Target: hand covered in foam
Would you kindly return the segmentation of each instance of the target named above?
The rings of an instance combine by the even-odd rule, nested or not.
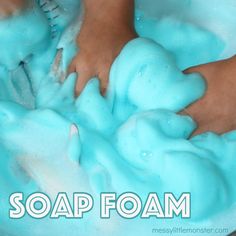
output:
[[[161,46],[150,40],[139,38],[128,43],[114,63],[111,70],[110,81],[110,90],[108,96],[108,98],[115,114],[127,118],[126,116],[129,112],[163,108],[178,112],[204,95],[205,89],[205,82],[199,74],[184,75],[177,66],[171,54],[170,54]],[[128,109],[124,109],[125,106],[128,107],[127,103],[130,104]]]
[[[102,97],[99,93],[98,79],[94,79],[90,81],[80,96],[75,101],[73,94],[75,75],[70,76],[64,84],[52,76],[43,76],[44,80],[36,84],[36,110],[28,110],[15,104],[0,101],[0,136],[1,164],[10,168],[6,171],[1,172],[1,183],[10,184],[12,189],[28,190],[41,189],[53,196],[59,191],[80,191],[83,184],[82,191],[90,192],[90,185],[95,195],[103,191],[113,191],[120,192],[131,191],[139,193],[142,199],[146,197],[146,193],[154,191],[161,195],[167,191],[172,191],[177,195],[184,191],[189,191],[192,195],[192,220],[198,219],[203,220],[207,219],[215,213],[221,213],[228,209],[235,201],[236,197],[235,180],[235,132],[220,136],[213,134],[205,134],[189,139],[196,125],[191,118],[174,114],[204,95],[205,82],[198,74],[184,75],[178,68],[170,53],[158,44],[146,39],[137,39],[128,44],[117,59],[112,68],[110,85],[107,98]],[[19,167],[21,176],[33,179],[34,186],[21,184],[11,177],[13,171],[10,167],[10,162]],[[40,64],[36,72],[47,71],[41,63],[46,62],[36,53],[37,63],[29,67],[34,72]],[[72,232],[70,228],[61,230],[61,225],[56,224],[56,228],[67,234]],[[10,99],[5,91],[1,97],[6,100]],[[134,227],[139,226],[141,222],[137,220],[132,223]],[[6,73],[0,71],[3,80],[8,78]],[[32,78],[37,78],[39,73],[32,73]],[[146,220],[141,227],[146,230],[147,226]],[[125,227],[119,227],[119,235],[123,228],[127,232]],[[12,92],[11,87],[6,86],[6,90]],[[78,227],[74,227],[78,236]],[[32,231],[27,234],[32,236]]]

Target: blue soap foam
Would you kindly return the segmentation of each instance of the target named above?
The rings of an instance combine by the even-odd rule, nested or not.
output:
[[[97,78],[92,79],[78,98],[74,98],[75,74],[70,75],[65,81],[66,68],[76,51],[75,38],[82,22],[82,11],[77,1],[47,1],[49,9],[59,3],[56,13],[40,8],[36,1],[34,7],[17,16],[0,22],[0,48],[1,53],[0,64],[0,155],[1,217],[0,233],[14,235],[37,235],[123,235],[149,235],[148,229],[155,227],[171,227],[176,225],[186,227],[227,227],[233,230],[235,226],[235,212],[233,207],[236,201],[235,174],[236,131],[221,135],[206,133],[190,138],[192,133],[196,128],[196,124],[191,117],[176,114],[187,106],[201,98],[207,90],[204,80],[199,74],[184,75],[181,70],[190,66],[221,59],[235,52],[233,47],[229,50],[231,36],[223,36],[210,25],[202,23],[201,2],[167,0],[158,13],[151,12],[158,2],[150,1],[144,7],[142,1],[137,2],[135,23],[137,31],[142,37],[129,42],[112,65],[108,93],[104,98],[99,94],[99,82]],[[144,201],[148,192],[156,192],[161,196],[166,192],[172,192],[177,195],[190,191],[192,198],[192,219],[186,221],[177,219],[167,221],[154,219],[125,221],[115,217],[109,220],[109,227],[106,221],[99,220],[99,215],[96,211],[83,220],[72,221],[59,220],[60,223],[47,219],[37,221],[27,217],[19,221],[8,220],[8,197],[13,192],[22,192],[26,194],[42,190],[54,199],[58,192],[89,192],[96,198],[100,192],[113,191],[119,193],[130,191],[137,193]],[[214,10],[208,9],[209,16],[225,22],[216,29],[222,28],[231,35],[236,19],[227,19],[225,12],[235,10],[235,6],[229,2]],[[58,13],[56,20],[57,32],[52,31],[50,17]]]

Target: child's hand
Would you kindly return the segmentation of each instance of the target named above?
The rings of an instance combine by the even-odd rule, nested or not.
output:
[[[27,1],[25,0],[0,0],[0,18],[4,18],[14,14],[16,12],[22,9],[26,6]]]
[[[101,85],[101,90],[103,94],[107,87],[110,68],[114,60],[118,55],[124,45],[130,40],[136,37],[135,33],[128,29],[117,26],[115,27],[108,22],[104,24],[100,24],[96,22],[85,22],[80,34],[78,38],[78,43],[80,50],[76,57],[72,61],[69,71],[72,72],[78,72],[78,79],[76,87],[76,94],[79,95],[86,84],[91,77],[96,76],[100,79]]]
[[[110,68],[114,60],[118,55],[124,45],[130,40],[136,37],[136,34],[133,27],[133,12],[134,8],[132,0],[119,0],[115,1],[105,0],[85,0],[85,18],[78,39],[78,43],[80,50],[70,65],[69,72],[78,72],[78,78],[76,88],[76,95],[79,95],[91,77],[98,76],[101,82],[101,91],[104,95],[107,87]]]
[[[192,68],[186,71],[186,73],[194,72],[198,72],[202,74],[205,78],[207,82],[207,89],[206,94],[203,98],[192,105],[186,109],[186,112],[192,116],[197,122],[199,127],[196,133],[199,133],[207,131],[213,131],[218,133],[222,133],[230,131],[236,128],[236,57],[226,60],[208,64]]]

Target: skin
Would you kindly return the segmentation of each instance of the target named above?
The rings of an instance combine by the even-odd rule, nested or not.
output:
[[[14,14],[18,11],[26,7],[27,1],[25,0],[0,0],[0,18],[5,18],[10,16]]]
[[[198,128],[194,134],[197,134],[208,131],[213,131],[219,134],[227,132],[236,129],[236,91],[236,56],[226,60],[221,61],[198,66],[188,69],[185,73],[197,72],[203,75],[206,81],[207,85],[207,91],[204,97],[195,103],[188,107],[185,111],[187,114],[191,115],[198,124]]]
[[[75,90],[77,96],[81,93],[87,82],[93,77],[97,76],[100,80],[101,91],[104,95],[107,87],[110,68],[114,60],[118,55],[121,50],[126,43],[137,36],[133,25],[134,11],[134,0],[117,0],[113,1],[103,0],[85,0],[85,17],[80,33],[77,38],[77,42],[80,50],[72,61],[68,69],[68,73],[77,72],[78,76],[77,82]],[[0,0],[0,17],[7,17],[13,14],[27,6],[27,0]]]
[[[134,0],[117,0],[113,1],[103,0],[85,0],[85,18],[80,33],[77,38],[77,40],[80,51],[72,61],[68,71],[78,73],[78,78],[76,86],[76,94],[79,95],[91,77],[98,76],[100,80],[102,93],[104,93],[107,87],[110,68],[112,63],[126,43],[137,36],[135,32],[133,24],[134,4]],[[199,72],[203,75],[207,84],[207,92],[203,98],[185,109],[182,113],[190,115],[198,122],[198,128],[195,133],[196,134],[208,131],[213,131],[217,133],[223,133],[231,130],[236,129],[236,80],[233,78],[236,77],[236,56],[230,59],[208,64],[202,65],[188,69],[185,73]],[[0,0],[0,17],[8,17],[26,6],[26,0]]]
[[[85,19],[77,39],[78,45],[80,48],[80,52],[73,60],[69,69],[69,72],[77,72],[79,76],[77,81],[76,90],[76,94],[79,95],[90,78],[96,76],[100,79],[101,92],[104,93],[107,87],[110,67],[112,63],[126,43],[137,36],[135,32],[133,24],[134,4],[134,0],[117,0],[113,1],[103,0],[85,0]]]

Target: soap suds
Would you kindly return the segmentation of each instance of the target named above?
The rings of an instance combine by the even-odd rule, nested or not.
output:
[[[77,76],[73,74],[62,84],[62,78],[66,73],[66,66],[74,55],[76,48],[73,39],[81,24],[81,13],[79,22],[76,16],[80,10],[70,15],[71,6],[76,6],[76,0],[67,2],[58,0],[60,15],[57,19],[58,37],[53,36],[46,16],[37,4],[33,10],[26,11],[23,15],[0,22],[0,34],[5,36],[0,38],[0,85],[0,172],[1,194],[3,201],[0,205],[1,228],[11,235],[57,235],[108,235],[137,235],[137,232],[149,235],[148,229],[155,227],[185,226],[211,227],[226,226],[233,230],[236,223],[222,218],[232,219],[235,211],[231,210],[236,201],[235,173],[236,135],[235,131],[220,136],[212,133],[203,134],[190,138],[197,124],[189,117],[176,114],[205,94],[205,83],[199,74],[185,75],[180,71],[184,68],[201,63],[218,60],[225,56],[222,51],[232,43],[226,41],[210,29],[185,18],[176,18],[180,10],[174,11],[173,16],[158,18],[148,16],[148,12],[137,9],[136,20],[136,27],[140,35],[150,39],[139,38],[128,43],[112,66],[108,93],[105,98],[100,95],[98,79],[92,78],[79,98],[74,99],[74,86]],[[71,193],[81,191],[88,192],[97,197],[100,192],[111,191],[119,193],[130,191],[138,193],[144,201],[148,192],[156,192],[161,196],[166,192],[172,192],[178,195],[184,192],[192,192],[192,219],[188,221],[175,220],[166,222],[154,219],[143,221],[138,219],[128,223],[115,217],[109,221],[109,232],[106,221],[99,220],[98,211],[83,221],[68,221],[60,220],[60,224],[49,220],[35,221],[27,217],[23,221],[13,221],[8,219],[8,195],[17,191],[28,193],[42,190],[54,198],[58,191]],[[224,22],[227,29],[233,29],[232,20]],[[224,9],[235,9],[235,6],[225,3]],[[187,9],[192,1],[182,1]],[[59,48],[61,55],[56,57]],[[32,23],[38,27],[31,27]],[[25,63],[23,69],[21,61]]]

